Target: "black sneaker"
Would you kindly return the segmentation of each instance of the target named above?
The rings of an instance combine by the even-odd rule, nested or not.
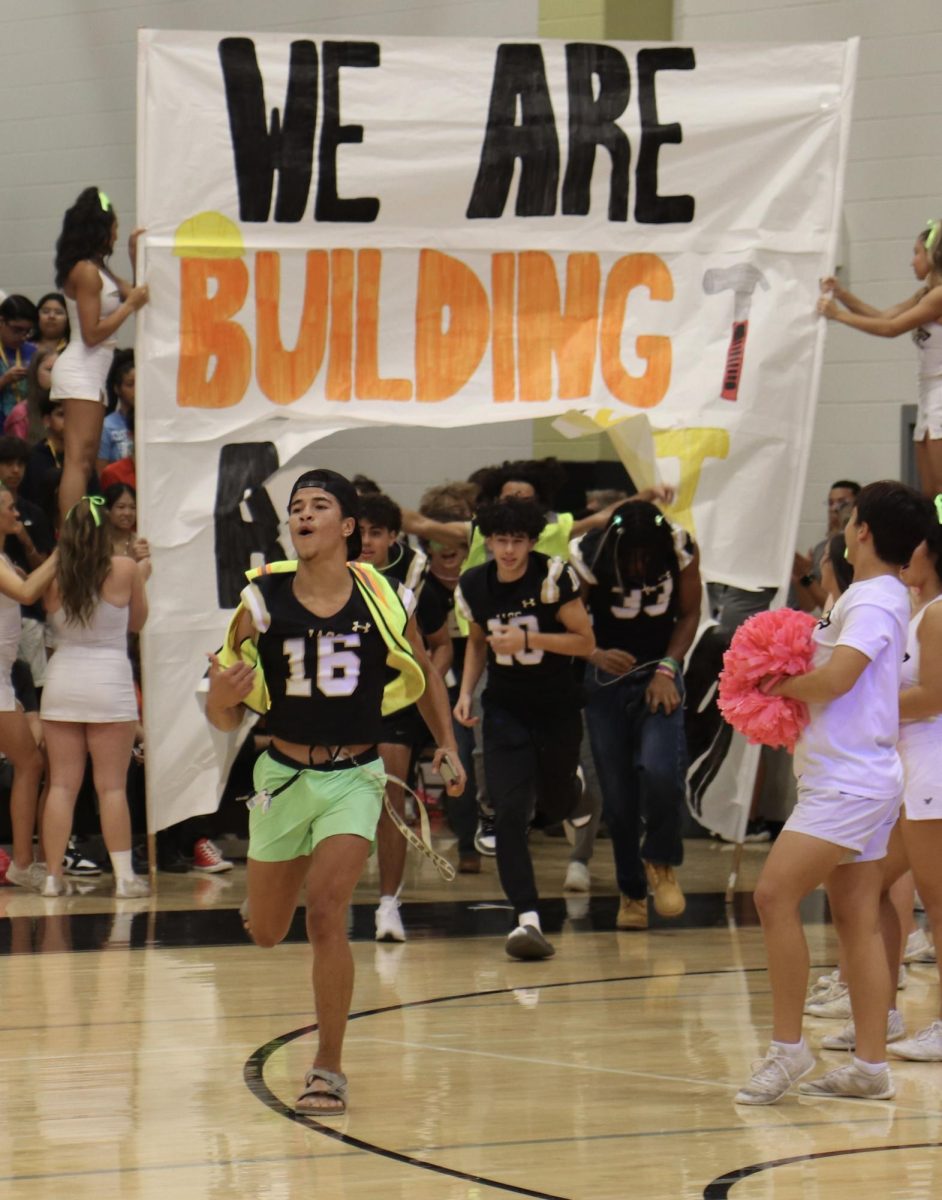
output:
[[[77,877],[89,877],[101,875],[102,871],[98,864],[84,857],[75,845],[74,839],[69,839],[63,859],[63,873],[68,876]]]
[[[477,828],[474,839],[475,849],[483,856],[492,857],[496,856],[496,838],[494,817],[480,810]]]
[[[772,836],[770,827],[765,820],[760,818],[748,821],[743,841],[746,843],[762,843],[769,842]]]
[[[510,957],[520,960],[538,960],[552,957],[555,953],[554,947],[550,944],[539,929],[530,925],[519,925],[508,935],[505,946],[506,952]]]
[[[192,865],[191,860],[187,858],[178,851],[166,851],[162,853],[158,850],[157,865],[158,871],[164,873],[189,873]]]

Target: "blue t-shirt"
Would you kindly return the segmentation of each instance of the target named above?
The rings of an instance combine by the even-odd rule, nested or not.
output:
[[[134,455],[134,445],[133,418],[131,424],[119,408],[104,418],[98,457],[110,463]]]

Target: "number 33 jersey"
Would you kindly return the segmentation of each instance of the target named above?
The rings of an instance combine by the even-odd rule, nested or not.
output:
[[[271,622],[258,639],[259,655],[272,703],[267,715],[267,732],[284,740],[301,744],[330,746],[378,742],[382,731],[381,708],[386,677],[387,646],[357,586],[352,584],[350,598],[335,615],[325,618],[316,616],[297,600],[293,591],[294,574],[272,574],[258,579],[255,585],[262,593]]]
[[[567,633],[557,615],[560,608],[579,596],[579,582],[573,570],[559,558],[552,558],[532,550],[525,573],[514,582],[500,582],[495,561],[491,561],[470,569],[461,575],[455,594],[455,607],[464,618],[477,624],[487,635],[500,625],[516,626],[533,633]],[[535,648],[510,654],[496,654],[489,644],[487,654],[488,671],[484,702],[492,702],[524,714],[535,709],[546,710],[581,704],[582,696],[570,657]]]

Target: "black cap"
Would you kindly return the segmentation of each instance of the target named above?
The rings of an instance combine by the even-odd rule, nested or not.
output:
[[[353,561],[359,558],[362,548],[358,519],[359,515],[359,496],[353,484],[339,473],[326,468],[305,471],[293,484],[289,498],[288,508],[290,512],[291,503],[297,491],[307,488],[316,488],[331,494],[337,500],[343,517],[352,517],[355,521],[354,531],[347,539],[347,560]]]

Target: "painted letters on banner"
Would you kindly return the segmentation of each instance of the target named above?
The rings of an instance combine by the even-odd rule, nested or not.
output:
[[[676,512],[696,532],[706,575],[747,588],[781,581],[793,551],[824,336],[813,312],[818,278],[833,268],[857,43],[794,46],[699,46],[144,32],[139,43],[138,223],[146,229],[141,264],[152,297],[138,325],[138,435],[141,500],[155,564],[144,656],[151,827],[158,828],[215,805],[218,769],[193,689],[236,601],[245,569],[266,557],[282,557],[284,478],[317,457],[313,442],[338,430],[364,424],[463,426],[585,411],[610,418],[647,413],[665,478],[680,483]]]

